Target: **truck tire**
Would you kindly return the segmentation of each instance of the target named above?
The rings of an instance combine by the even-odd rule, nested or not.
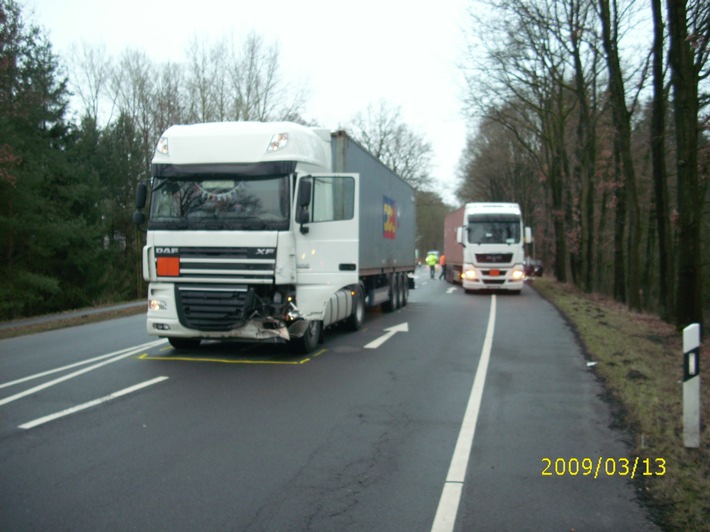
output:
[[[360,284],[356,287],[353,299],[353,311],[346,321],[346,326],[348,330],[355,331],[361,329],[364,323],[365,307],[365,301],[364,288],[362,284]]]
[[[384,312],[392,312],[398,308],[397,303],[397,299],[398,290],[396,278],[396,274],[393,274],[388,277],[389,287],[389,300],[385,302],[381,303],[381,307]]]
[[[322,321],[309,321],[307,329],[302,337],[294,339],[293,342],[294,350],[300,354],[308,354],[315,350],[320,340],[322,332]]]
[[[200,338],[169,337],[168,337],[168,340],[172,347],[178,350],[194,349],[198,348],[201,342]]]
[[[401,297],[400,299],[402,307],[406,306],[408,302],[409,290],[409,283],[407,274],[408,273],[404,272],[400,274],[401,278],[401,284],[400,282],[401,290]]]
[[[401,281],[398,273],[394,273],[392,277],[393,283],[393,295],[394,301],[393,300],[394,310],[401,308],[401,293],[402,295],[401,286]]]

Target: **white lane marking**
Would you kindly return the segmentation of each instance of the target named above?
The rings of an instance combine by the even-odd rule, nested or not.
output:
[[[94,365],[53,380],[0,400],[0,406],[7,404],[55,385],[93,370],[103,366],[134,355],[141,351],[157,346],[165,342],[163,339],[148,343],[126,350],[118,351],[111,354],[122,353],[120,354]],[[74,364],[57,370],[52,370],[50,373],[75,366]],[[37,378],[32,376],[25,379]]]
[[[440,500],[432,527],[432,532],[439,532],[452,531],[454,527],[474,437],[490,356],[495,327],[496,298],[494,294],[492,298],[487,329],[480,360],[465,413]]]
[[[99,405],[128,394],[158,383],[168,379],[168,376],[162,376],[124,389],[98,399],[93,400],[76,406],[23,424],[18,427],[21,429],[30,429],[49,422],[75,413]]]
[[[450,294],[457,291],[457,288],[455,287],[452,287],[448,288],[446,293],[449,294]]]
[[[408,332],[408,323],[406,322],[399,325],[384,329],[387,333],[382,336],[376,339],[364,346],[365,349],[375,349],[379,347],[393,336],[398,332]]]
[[[119,350],[108,354],[102,355],[89,359],[71,364],[51,370],[46,371],[8,382],[0,384],[0,389],[8,387],[56,373],[91,363],[96,361],[101,360],[122,354],[128,350],[135,349],[149,348],[154,346],[157,342],[151,342],[149,343],[143,344],[143,346],[132,347]]]

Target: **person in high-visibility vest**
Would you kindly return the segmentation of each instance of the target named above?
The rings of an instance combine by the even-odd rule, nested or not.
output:
[[[440,258],[439,265],[440,263],[441,269],[439,279],[440,281],[443,277],[445,280],[446,266],[445,259],[445,255],[442,254]]]
[[[429,265],[430,271],[430,278],[433,279],[435,275],[435,268],[438,261],[437,257],[433,254],[430,254],[426,257],[425,262]]]

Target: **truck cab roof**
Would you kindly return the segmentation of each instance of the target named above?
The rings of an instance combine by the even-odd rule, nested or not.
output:
[[[163,134],[156,148],[152,163],[162,165],[216,164],[225,163],[255,163],[279,161],[293,161],[302,166],[306,165],[305,171],[326,171],[331,165],[330,133],[327,129],[311,128],[290,122],[220,122],[172,126]]]

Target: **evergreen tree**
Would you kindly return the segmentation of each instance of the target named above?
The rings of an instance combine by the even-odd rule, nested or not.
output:
[[[4,282],[0,285],[0,317],[5,318],[60,309],[85,304],[90,297],[85,286],[93,260],[93,237],[90,218],[92,192],[70,157],[71,137],[65,118],[68,102],[67,80],[62,75],[58,60],[46,38],[38,27],[25,24],[18,4],[13,0],[0,0],[0,274]]]

